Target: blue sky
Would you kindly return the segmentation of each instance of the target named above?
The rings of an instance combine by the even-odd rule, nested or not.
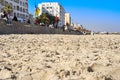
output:
[[[37,0],[36,1],[37,4],[43,2],[59,2],[65,9],[65,11],[71,14],[72,20],[75,23],[79,23],[81,24],[86,28],[92,31],[105,31],[120,32],[120,0]],[[29,4],[29,12],[33,14],[35,9],[34,7],[35,3],[34,1],[36,0],[33,0],[28,0]]]

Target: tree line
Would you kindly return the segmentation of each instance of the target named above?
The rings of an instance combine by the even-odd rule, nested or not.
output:
[[[55,19],[56,17],[51,15],[47,13],[45,13],[41,14],[41,15],[36,17],[37,22],[40,23],[49,24],[47,25],[51,24],[55,24],[56,20]]]

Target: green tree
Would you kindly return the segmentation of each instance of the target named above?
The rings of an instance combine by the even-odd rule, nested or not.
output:
[[[70,26],[70,24],[68,23],[66,23],[66,26]]]
[[[55,24],[55,16],[49,15],[50,23],[51,24]]]
[[[5,7],[4,6],[2,10],[9,14],[13,12],[13,9],[11,5],[10,4],[6,4]]]
[[[50,23],[50,20],[48,16],[48,13],[45,13],[42,15],[43,23],[48,24]]]
[[[55,22],[55,16],[53,16],[47,13],[43,13],[43,14],[39,16],[36,18],[38,22],[39,23],[50,24],[54,24]]]

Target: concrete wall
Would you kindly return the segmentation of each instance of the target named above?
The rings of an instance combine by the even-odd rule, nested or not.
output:
[[[50,28],[42,26],[32,25],[23,23],[17,22],[12,21],[12,25],[7,25],[5,21],[0,19],[0,34],[83,34],[79,32],[78,32],[71,31],[73,32],[66,31],[61,30],[63,29],[58,29]]]

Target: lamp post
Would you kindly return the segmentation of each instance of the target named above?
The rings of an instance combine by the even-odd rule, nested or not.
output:
[[[35,27],[35,11],[33,14],[33,17],[31,21],[32,26]],[[34,12],[36,9],[36,0],[34,0],[34,5],[35,7]]]
[[[36,0],[34,1],[35,7],[36,9]]]
[[[36,0],[34,0],[34,4],[35,10],[36,12]],[[35,13],[34,11],[34,15],[35,17]]]

